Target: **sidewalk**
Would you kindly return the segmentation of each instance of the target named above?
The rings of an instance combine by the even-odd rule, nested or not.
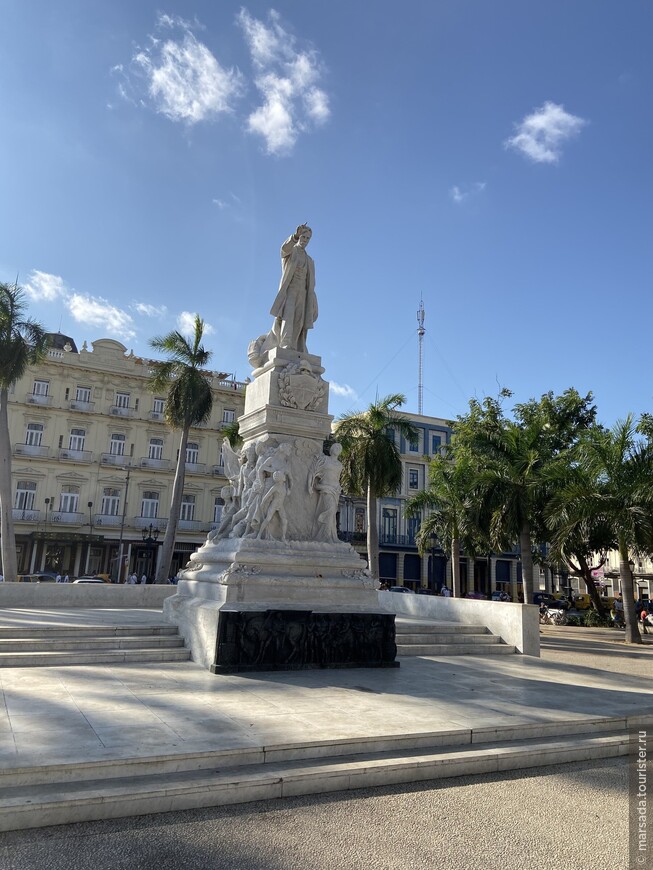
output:
[[[193,663],[64,666],[49,668],[9,668],[0,670],[0,763],[5,767],[25,767],[69,761],[90,761],[276,745],[404,734],[430,734],[461,729],[519,728],[522,724],[558,723],[561,736],[572,722],[590,723],[610,717],[630,720],[632,725],[653,719],[650,675],[653,671],[653,644],[626,648],[616,631],[543,626],[541,659],[516,655],[497,657],[402,658],[400,669],[324,670],[214,676]],[[1,611],[0,626],[37,622],[43,625],[161,622],[161,612],[139,610]]]

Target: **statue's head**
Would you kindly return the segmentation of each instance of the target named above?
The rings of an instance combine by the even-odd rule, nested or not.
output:
[[[298,234],[298,241],[297,243],[300,247],[305,248],[309,242],[312,236],[312,229],[306,225],[302,225]]]
[[[342,451],[342,446],[340,443],[336,442],[331,445],[330,451],[330,455],[335,458],[338,458]]]

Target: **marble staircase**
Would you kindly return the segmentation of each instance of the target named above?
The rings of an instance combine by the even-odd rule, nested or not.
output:
[[[160,624],[152,623],[120,625],[71,626],[0,626],[0,667],[40,667],[70,665],[189,661],[190,655],[176,627],[162,621]]]
[[[202,751],[16,767],[9,765],[0,771],[0,831],[4,831],[255,801],[478,774],[491,774],[537,766],[625,755],[629,750],[626,718],[587,717],[563,723],[542,723],[459,729],[429,733],[400,734]]]
[[[491,633],[485,626],[480,625],[476,626],[401,616],[396,617],[396,640],[398,656],[503,655],[516,653],[515,647],[504,643],[500,637]]]

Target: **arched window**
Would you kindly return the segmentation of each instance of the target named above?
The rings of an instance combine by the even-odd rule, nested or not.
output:
[[[120,490],[118,489],[106,487],[103,491],[101,511],[102,515],[109,516],[118,516],[120,508]]]
[[[25,438],[25,444],[31,446],[41,446],[42,438],[44,427],[42,424],[36,423],[29,423],[27,426]]]
[[[124,456],[125,452],[126,435],[118,433],[113,433],[110,437],[110,447],[109,454],[116,456]]]
[[[70,433],[69,442],[69,450],[82,452],[84,451],[85,441],[85,429],[72,428]]]
[[[153,519],[158,517],[159,503],[159,493],[152,491],[144,491],[143,494],[141,509],[141,516],[145,518]]]
[[[14,508],[17,510],[33,510],[36,490],[37,486],[35,482],[27,481],[17,481]]]
[[[148,459],[160,460],[162,459],[163,447],[164,442],[162,438],[151,438],[149,442],[148,455]]]
[[[190,521],[194,520],[195,506],[195,495],[183,494],[180,509],[180,519],[184,521]]]
[[[192,442],[188,442],[186,449],[186,457],[185,462],[188,464],[197,464],[199,460],[199,444]]]
[[[78,511],[79,495],[79,488],[76,486],[68,485],[64,485],[60,494],[59,507],[59,511],[63,513],[75,513]]]

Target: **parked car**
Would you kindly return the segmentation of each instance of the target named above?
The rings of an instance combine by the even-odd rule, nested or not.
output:
[[[468,599],[486,600],[486,595],[480,592],[476,591],[472,591],[467,593],[465,597]]]
[[[56,574],[49,572],[35,572],[30,574],[21,574],[17,576],[17,582],[31,583],[52,582],[56,582]]]
[[[105,585],[109,582],[101,577],[93,576],[83,576],[74,580],[72,584],[100,584]]]
[[[414,594],[414,591],[408,587],[404,586],[391,586],[388,591],[393,592]]]
[[[417,594],[433,596],[437,594],[434,590],[426,587],[422,587],[417,590]]]
[[[533,596],[533,603],[540,606],[543,602],[549,609],[565,610],[569,608],[569,602],[564,598],[557,598],[554,594],[545,592],[536,592]]]
[[[591,599],[589,595],[584,593],[574,595],[574,607],[579,610],[586,610],[590,608],[591,604]]]
[[[511,600],[510,596],[503,590],[498,589],[492,592],[491,599],[493,601],[506,601],[510,602]]]

